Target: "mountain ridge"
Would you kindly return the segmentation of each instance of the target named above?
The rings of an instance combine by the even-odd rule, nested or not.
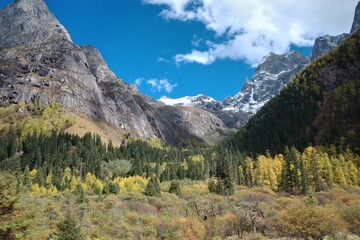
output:
[[[135,85],[129,85],[117,77],[109,68],[97,49],[89,46],[79,46],[73,43],[67,31],[50,11],[43,0],[17,0],[0,10],[0,29],[6,29],[0,37],[0,106],[6,107],[11,104],[36,102],[47,105],[53,102],[59,102],[67,109],[77,114],[83,114],[88,117],[101,120],[132,135],[147,138],[156,137],[170,144],[177,144],[190,139],[202,142],[206,135],[213,134],[217,138],[227,131],[221,120],[212,113],[196,108],[191,111],[177,107],[171,107],[166,110],[175,113],[173,118],[169,118],[169,114],[164,112],[164,105],[140,93]],[[179,124],[178,117],[183,120]]]
[[[190,106],[196,106],[206,110],[212,110],[218,114],[228,115],[228,119],[232,118],[232,124],[229,124],[229,127],[240,127],[244,125],[250,117],[254,114],[267,102],[274,96],[279,93],[295,74],[303,68],[310,62],[308,58],[295,51],[292,51],[286,54],[280,54],[270,53],[264,57],[262,61],[256,69],[252,80],[247,79],[242,88],[235,96],[226,98],[221,101],[218,101],[208,96],[202,94],[175,99],[171,99],[162,97],[158,100],[167,105]]]
[[[360,139],[357,134],[360,130],[360,111],[359,107],[360,81],[360,29],[328,54],[323,55],[318,58],[297,75],[283,91],[271,100],[256,114],[250,120],[245,127],[232,137],[226,143],[241,150],[245,150],[255,153],[262,153],[268,150],[276,152],[282,152],[286,146],[294,146],[301,150],[310,145],[329,145],[334,144],[344,149],[348,144],[351,148],[359,150]]]

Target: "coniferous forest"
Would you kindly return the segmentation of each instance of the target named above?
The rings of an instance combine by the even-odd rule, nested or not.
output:
[[[360,156],[349,146],[337,145],[321,146],[308,146],[302,150],[286,146],[282,153],[272,154],[268,151],[262,154],[247,155],[223,144],[215,147],[186,144],[178,146],[166,146],[156,139],[141,140],[126,136],[120,146],[114,146],[111,141],[105,144],[99,136],[88,133],[81,137],[62,131],[71,120],[63,119],[58,127],[46,128],[50,123],[44,120],[58,119],[60,107],[53,105],[48,107],[39,107],[32,117],[13,122],[3,129],[0,148],[1,185],[1,239],[187,239],[264,238],[287,237],[320,239],[326,236],[343,238],[359,234]],[[21,104],[4,110],[8,113],[24,115],[19,109],[27,107]],[[34,125],[29,132],[27,127],[30,123]]]
[[[36,102],[29,104],[21,102],[0,109],[1,128],[0,149],[0,239],[160,239],[263,239],[284,238],[309,239],[358,239],[360,235],[360,96],[359,72],[353,72],[360,64],[360,32],[357,32],[328,55],[319,58],[298,74],[284,90],[267,104],[239,131],[216,146],[209,146],[203,143],[187,142],[174,146],[165,145],[158,138],[141,139],[126,134],[118,146],[111,141],[104,142],[99,135],[88,133],[81,136],[70,134],[66,130],[76,122],[65,114],[63,109],[57,102],[45,107]],[[322,76],[335,68],[342,77],[340,82],[326,82]]]

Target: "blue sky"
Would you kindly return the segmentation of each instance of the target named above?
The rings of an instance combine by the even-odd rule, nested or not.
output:
[[[277,0],[253,0],[250,6],[245,0],[207,1],[198,0],[194,6],[191,0],[63,0],[46,0],[47,5],[69,32],[74,42],[79,45],[91,45],[97,47],[110,67],[119,78],[129,83],[138,83],[141,92],[155,98],[165,95],[174,98],[202,93],[221,100],[227,96],[236,94],[241,88],[247,76],[251,78],[257,62],[270,51],[282,53],[294,48],[309,56],[312,42],[316,36],[326,33],[337,34],[349,31],[353,14],[357,0],[348,0],[349,4],[346,8],[341,0],[317,0],[318,2],[303,0],[304,5],[296,8],[294,13],[288,13],[292,6],[277,5]],[[294,14],[309,14],[306,5],[320,5],[311,8],[313,12],[307,16],[292,18]],[[331,5],[333,1],[333,8],[338,9],[335,4],[340,4],[342,11],[332,11],[322,6]],[[0,0],[0,8],[9,3],[11,0]],[[289,24],[284,26],[284,18],[289,18]],[[312,22],[308,18],[316,16]],[[270,3],[274,1],[274,5],[265,5]],[[249,46],[246,41],[252,41]]]

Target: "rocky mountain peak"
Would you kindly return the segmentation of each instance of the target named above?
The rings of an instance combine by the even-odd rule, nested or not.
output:
[[[50,43],[57,39],[64,39],[71,42],[70,36],[66,30],[49,10],[47,6],[43,0],[15,0],[13,3],[0,10],[0,14],[2,17],[0,20],[0,27],[1,31],[0,40],[0,48],[7,48],[19,45],[35,46],[39,44]]]
[[[360,2],[359,2],[356,8],[355,13],[353,24],[351,30],[350,34],[351,33],[353,33],[356,32],[359,28],[360,30]]]
[[[349,36],[349,34],[343,33],[343,34],[335,36],[333,36],[327,35],[316,38],[311,56],[311,60],[315,60],[318,57],[329,52],[334,48],[336,47],[342,42]]]
[[[48,8],[47,7],[44,1],[44,0],[15,0],[12,4],[18,8],[22,8],[24,11],[28,12],[35,11],[39,12],[42,9]]]
[[[0,11],[0,107],[7,106],[21,102],[29,103],[37,101],[45,106],[53,102],[59,102],[66,109],[76,114],[110,125],[121,132],[143,137],[157,137],[171,144],[177,144],[186,139],[214,141],[226,133],[227,129],[222,120],[215,114],[203,109],[195,107],[167,106],[141,94],[135,85],[129,85],[118,78],[109,68],[97,49],[90,46],[78,46],[72,42],[67,31],[50,11],[43,0],[17,0]],[[200,96],[195,100],[205,103],[212,100],[205,96]]]
[[[304,60],[304,56],[296,51],[292,51],[286,54],[280,54],[270,53],[269,55],[265,56],[263,60],[259,65],[256,70],[255,73],[259,73],[263,71],[264,71],[270,74],[277,74],[281,72],[282,71],[287,71],[294,67],[296,65]]]
[[[316,58],[329,52],[349,37],[349,34],[345,33],[336,36],[326,35],[316,38],[311,56],[312,61],[316,59]],[[354,19],[351,30],[350,34],[354,33],[355,32],[359,29],[360,29],[360,1],[356,7]]]
[[[266,103],[274,96],[283,89],[283,88],[297,72],[304,68],[309,63],[309,59],[303,55],[295,51],[292,51],[286,54],[280,54],[271,53],[265,57],[258,67],[256,69],[252,81],[246,81],[243,86],[240,92],[233,97],[228,98],[223,101],[223,110],[234,112],[244,112],[250,116],[254,114]]]

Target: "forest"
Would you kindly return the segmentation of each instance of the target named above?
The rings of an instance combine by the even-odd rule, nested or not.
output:
[[[282,153],[272,154],[268,151],[263,154],[249,155],[221,145],[217,147],[203,146],[165,146],[157,139],[138,139],[127,136],[119,146],[114,146],[111,141],[105,144],[99,136],[88,133],[81,137],[63,132],[72,119],[59,119],[62,108],[55,104],[32,111],[31,118],[25,117],[27,109],[35,108],[22,103],[2,110],[11,121],[3,119],[5,124],[0,141],[1,188],[0,193],[0,239],[242,239],[291,237],[321,239],[325,237],[354,239],[359,235],[360,209],[360,157],[348,146],[338,145],[322,146],[309,146],[301,151],[294,147],[285,147]]]
[[[360,77],[359,73],[360,63],[360,30],[352,35],[337,48],[326,54],[316,59],[302,71],[297,74],[285,88],[277,96],[273,98],[250,119],[246,126],[241,129],[226,141],[225,145],[230,148],[253,153],[263,153],[267,150],[277,153],[283,152],[286,146],[296,146],[300,151],[311,145],[348,145],[359,154],[360,138],[358,134],[360,130]]]

